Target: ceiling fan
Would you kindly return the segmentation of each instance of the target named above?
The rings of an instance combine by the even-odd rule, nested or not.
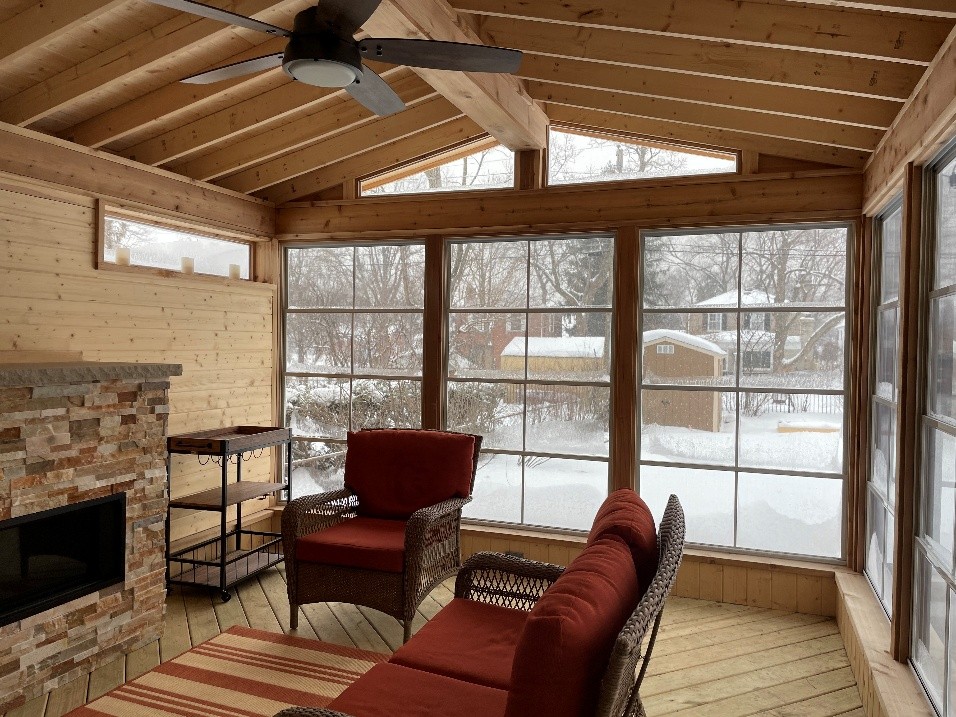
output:
[[[285,51],[232,64],[185,78],[183,82],[205,84],[230,79],[281,66],[288,75],[301,82],[318,87],[343,88],[366,108],[379,115],[388,115],[405,109],[404,103],[384,80],[361,62],[364,58],[392,64],[434,69],[476,72],[515,73],[521,63],[522,53],[515,50],[452,42],[395,38],[354,40],[354,34],[373,14],[382,0],[321,0],[317,6],[297,13],[292,31],[192,0],[148,0],[155,4],[249,29],[289,38]]]

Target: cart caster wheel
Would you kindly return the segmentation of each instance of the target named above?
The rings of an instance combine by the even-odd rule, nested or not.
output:
[[[223,603],[229,602],[232,596],[230,592],[226,591],[222,591],[220,594],[221,599]]]

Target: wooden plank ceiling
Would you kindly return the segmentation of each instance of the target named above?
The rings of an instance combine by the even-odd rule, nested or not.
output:
[[[279,69],[213,85],[185,85],[180,78],[221,65],[283,50],[285,40],[177,12],[140,0],[0,0],[0,121],[27,127],[279,203],[312,197],[364,175],[488,133],[515,150],[544,146],[547,122],[594,127],[845,167],[862,168],[956,24],[954,0],[567,0],[384,0],[363,31],[372,36],[427,37],[514,47],[527,53],[518,76],[482,75],[375,66],[409,106],[405,113],[378,119],[341,91],[322,90],[293,82]],[[285,27],[311,0],[205,0],[214,5]]]

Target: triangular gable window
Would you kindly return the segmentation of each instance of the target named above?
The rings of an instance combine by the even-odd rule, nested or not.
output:
[[[553,127],[550,131],[548,160],[549,168],[548,185],[555,185],[632,180],[638,179],[718,173],[731,173],[737,171],[737,156],[732,153],[647,140],[640,140],[582,130],[559,130]]]
[[[444,152],[431,158],[366,179],[361,182],[361,196],[394,195],[505,188],[514,188],[514,153],[489,138],[476,143],[471,143],[450,152]]]

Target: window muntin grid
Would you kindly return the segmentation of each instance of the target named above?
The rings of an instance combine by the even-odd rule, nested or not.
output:
[[[613,280],[613,238],[606,235],[572,235],[484,240],[451,240],[448,255],[448,346],[445,389],[447,429],[481,433],[484,439],[473,502],[465,509],[465,517],[485,522],[525,524],[568,530],[587,530],[608,489],[609,473],[611,331]]]
[[[956,526],[956,382],[953,375],[956,350],[956,146],[952,146],[926,169],[927,228],[933,252],[926,257],[929,269],[925,309],[927,332],[927,355],[925,367],[926,401],[921,420],[920,494],[915,553],[913,620],[911,662],[938,713],[947,717],[956,716],[956,689],[952,684],[956,671],[956,652],[952,639],[956,625],[956,567],[954,563],[954,530]]]
[[[342,487],[346,431],[374,427],[420,428],[424,302],[424,244],[405,242],[362,245],[322,245],[285,248],[285,264],[283,398],[285,422],[293,428],[293,495],[303,495]]]
[[[870,468],[867,485],[865,572],[888,615],[892,613],[892,582],[893,578],[896,474],[895,449],[897,436],[898,334],[900,252],[902,227],[902,199],[896,199],[885,212],[874,220],[874,230],[878,304],[875,310],[875,369],[873,392],[871,398]]]
[[[844,555],[845,450],[846,320],[848,226],[827,224],[792,227],[753,227],[705,232],[656,232],[643,235],[641,321],[645,350],[641,352],[641,437],[638,489],[658,517],[671,491],[680,495],[688,516],[688,541],[745,551],[838,559]],[[788,273],[827,276],[832,280],[820,286],[784,283],[785,297],[776,297],[756,280],[787,244]],[[687,370],[673,370],[657,363],[647,348],[662,336],[682,340],[688,349],[681,358]],[[801,330],[821,333],[811,357],[820,371],[783,371],[781,361],[798,361],[802,350],[791,337]],[[777,427],[781,435],[753,433],[747,423],[761,412],[784,412]],[[826,434],[827,452],[814,460],[812,450],[792,438]],[[701,276],[716,267],[724,281],[706,287]],[[709,320],[718,308],[725,319],[720,332],[713,332]],[[800,245],[801,236],[816,236],[818,247]],[[767,248],[774,233],[779,234],[780,246],[771,251]],[[677,268],[670,291],[661,282]],[[813,420],[785,414],[827,414]],[[763,322],[774,330],[751,328]]]

